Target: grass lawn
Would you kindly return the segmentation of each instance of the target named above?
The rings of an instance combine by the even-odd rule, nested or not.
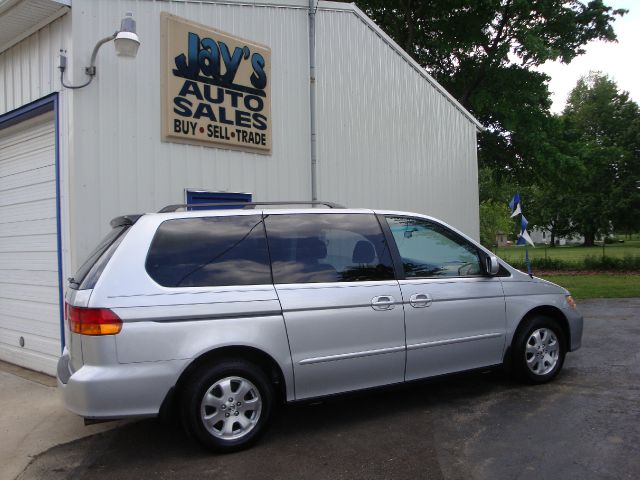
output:
[[[567,288],[576,299],[603,298],[617,298],[640,297],[640,275],[589,274],[587,275],[543,275],[542,278],[550,281]]]
[[[573,262],[578,263],[588,256],[602,257],[603,252],[602,246],[587,247],[579,246],[558,246],[551,248],[544,246],[540,246],[535,248],[529,247],[529,255],[530,259],[542,258],[559,259],[568,262]],[[622,258],[631,256],[634,257],[640,257],[640,240],[634,239],[619,243],[606,245],[604,251],[606,257]],[[515,261],[522,261],[524,258],[524,247],[508,246],[510,247],[499,247],[495,250],[497,255],[508,262]]]

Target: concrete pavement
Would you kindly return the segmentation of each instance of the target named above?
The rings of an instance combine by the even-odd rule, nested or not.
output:
[[[34,456],[52,447],[101,432],[119,425],[113,423],[85,427],[82,419],[66,411],[62,408],[54,377],[49,376],[0,362],[0,439],[0,480],[12,480],[27,466]]]

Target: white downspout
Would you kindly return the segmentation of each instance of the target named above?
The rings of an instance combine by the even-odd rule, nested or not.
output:
[[[316,88],[315,65],[315,18],[318,0],[309,0],[309,57],[310,79],[310,145],[311,167],[311,196],[312,201],[317,201],[317,160],[316,131]]]

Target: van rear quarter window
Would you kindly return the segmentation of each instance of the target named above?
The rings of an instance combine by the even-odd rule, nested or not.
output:
[[[146,269],[151,278],[161,285],[168,287],[188,287],[271,284],[271,276],[268,251],[261,216],[255,215],[208,217],[167,220],[160,225],[152,241],[146,261]]]

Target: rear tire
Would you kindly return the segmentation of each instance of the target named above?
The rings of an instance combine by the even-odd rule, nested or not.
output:
[[[270,419],[274,396],[272,386],[263,371],[254,365],[242,360],[226,360],[216,364],[203,366],[192,374],[183,392],[181,406],[183,424],[188,433],[209,450],[220,452],[230,452],[246,448],[256,441],[264,431]]]
[[[519,329],[513,342],[511,365],[514,376],[519,380],[532,384],[540,384],[548,382],[554,379],[562,368],[566,352],[565,341],[563,330],[554,319],[541,315],[536,315],[526,320],[523,328]]]

